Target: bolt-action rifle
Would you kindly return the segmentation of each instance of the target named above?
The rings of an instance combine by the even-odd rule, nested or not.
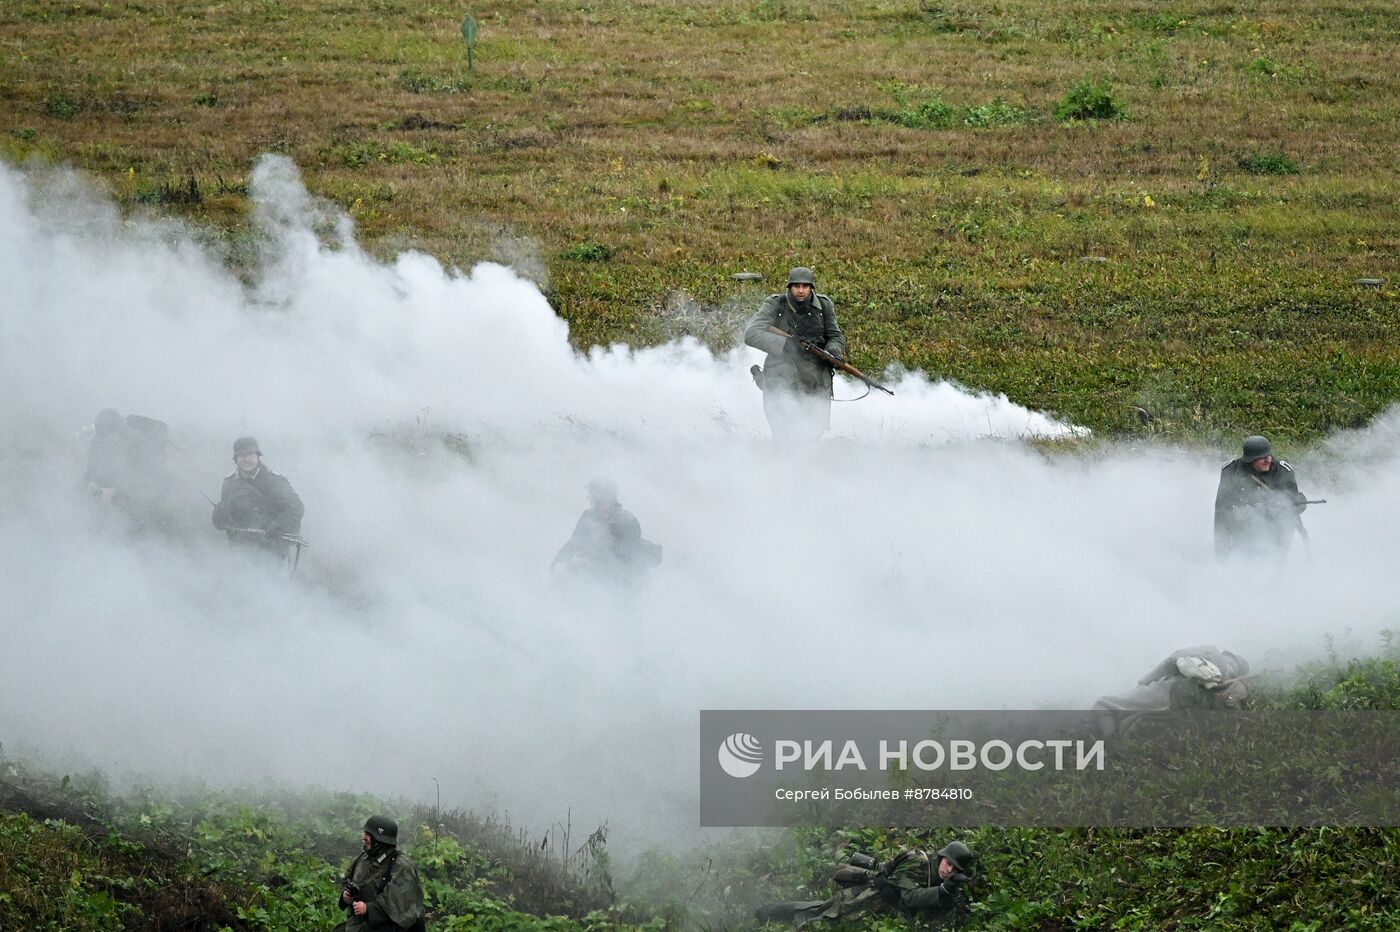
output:
[[[894,392],[870,377],[854,366],[830,353],[823,348],[811,342],[801,339],[795,335],[775,326],[770,326],[766,329],[773,334],[797,340],[801,348],[815,356],[833,369],[837,369],[857,378],[869,386],[893,396]]]

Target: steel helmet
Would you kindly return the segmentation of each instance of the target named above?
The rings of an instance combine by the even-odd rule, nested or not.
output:
[[[120,433],[126,423],[120,413],[116,409],[109,408],[101,411],[96,415],[94,422],[95,435],[105,437]]]
[[[617,483],[609,478],[597,477],[589,481],[586,486],[587,493],[594,498],[604,501],[616,501],[619,494],[619,488]]]
[[[1253,435],[1245,438],[1243,445],[1243,459],[1248,463],[1264,457],[1272,455],[1272,447],[1267,438],[1257,435]]]
[[[814,275],[811,269],[806,267],[795,267],[789,272],[787,283],[789,287],[794,284],[806,284],[815,287],[815,280]]]
[[[385,844],[397,846],[398,825],[394,820],[382,815],[370,816],[364,825],[364,831],[369,834],[374,841]]]
[[[262,455],[258,441],[252,437],[240,437],[234,443],[233,448],[235,457],[250,452]]]
[[[938,856],[948,859],[958,871],[967,874],[971,873],[975,857],[969,847],[962,842],[954,841],[945,846],[937,852]]]

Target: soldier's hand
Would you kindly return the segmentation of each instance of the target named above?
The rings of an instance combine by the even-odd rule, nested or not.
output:
[[[964,873],[956,871],[948,876],[947,881],[959,886],[966,884],[971,882],[973,878],[969,875]]]
[[[367,911],[367,906],[365,902],[357,900],[353,903],[352,908],[353,913],[358,916],[363,916]]]
[[[351,899],[351,891],[347,888],[343,888],[340,900],[342,904],[348,904]]]

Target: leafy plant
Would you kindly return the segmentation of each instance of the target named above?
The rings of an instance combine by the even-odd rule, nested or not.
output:
[[[969,107],[964,111],[963,124],[970,127],[991,127],[1023,124],[1029,121],[1028,110],[1008,104],[1002,97],[996,97],[988,104],[975,107]]]
[[[1243,156],[1238,161],[1239,167],[1247,173],[1259,175],[1291,175],[1300,173],[1299,166],[1281,152],[1263,152]]]
[[[568,247],[562,254],[564,258],[582,262],[599,263],[608,261],[615,255],[616,251],[613,247],[591,240],[587,240]]]
[[[1110,84],[1084,80],[1074,85],[1060,100],[1054,108],[1054,117],[1061,122],[1092,120],[1107,120],[1123,118],[1126,114],[1125,108],[1114,96]]]

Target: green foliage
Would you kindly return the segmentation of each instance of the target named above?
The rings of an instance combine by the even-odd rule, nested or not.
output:
[[[1002,97],[996,97],[987,105],[969,107],[964,111],[963,124],[970,127],[992,127],[1023,124],[1029,122],[1029,112],[1025,109],[1008,104]]]
[[[50,96],[45,102],[45,112],[49,115],[64,119],[69,119],[76,115],[81,108],[78,100],[65,93],[57,93]]]
[[[1245,73],[1253,79],[1297,79],[1300,75],[1299,70],[1284,64],[1266,55],[1260,55],[1246,62],[1244,69]]]
[[[398,75],[397,84],[401,89],[414,94],[452,94],[467,93],[472,91],[474,78],[470,72],[466,75],[448,74],[443,75],[427,73],[417,69],[405,69]]]
[[[926,95],[921,99],[914,99],[921,90],[915,86],[896,83],[883,85],[885,89],[895,100],[899,108],[874,111],[873,118],[878,121],[889,122],[912,129],[937,129],[951,127],[958,122],[956,110],[937,95]]]
[[[100,773],[53,778],[31,774],[7,760],[10,777],[0,777],[0,799],[45,799],[44,808],[70,811],[74,821],[33,819],[22,813],[0,812],[0,929],[60,929],[81,932],[178,926],[195,913],[209,925],[286,932],[329,928],[343,917],[337,903],[339,879],[359,843],[358,827],[370,813],[405,810],[406,805],[346,794],[267,798],[204,792],[177,798],[142,789],[125,799],[112,798]],[[631,928],[648,917],[626,920],[603,909],[608,902],[586,892],[580,881],[506,826],[446,813],[430,828],[419,812],[402,823],[401,837],[418,867],[435,928],[475,928],[583,932]],[[590,871],[606,870],[599,831],[587,841],[591,855],[580,862]],[[536,915],[529,911],[544,903],[562,915]],[[507,856],[488,855],[485,845]]]
[[[1055,119],[1064,122],[1073,121],[1122,119],[1127,113],[1120,102],[1115,99],[1110,84],[1084,80],[1074,85],[1057,103],[1054,108]]]
[[[1247,155],[1240,158],[1237,163],[1241,169],[1249,174],[1262,175],[1289,175],[1298,174],[1300,170],[1298,165],[1281,152],[1262,152]]]
[[[332,148],[329,154],[331,159],[349,168],[361,168],[374,163],[430,165],[439,163],[440,156],[433,148],[401,140],[387,142],[373,141],[342,143]]]
[[[1000,96],[981,106],[956,107],[945,102],[940,95],[922,93],[918,87],[895,82],[882,86],[896,101],[898,107],[876,109],[863,106],[846,107],[812,118],[813,122],[838,121],[858,121],[876,123],[890,123],[913,129],[947,129],[957,127],[994,127],[1030,123],[1030,111],[1012,105]]]
[[[109,877],[100,844],[92,841],[74,826],[52,819],[37,821],[24,814],[0,813],[0,928],[71,930],[75,932],[124,929],[135,910],[114,896],[134,881]]]
[[[563,251],[562,258],[579,262],[602,263],[611,260],[616,253],[616,249],[608,245],[591,240],[587,240],[571,246]]]

